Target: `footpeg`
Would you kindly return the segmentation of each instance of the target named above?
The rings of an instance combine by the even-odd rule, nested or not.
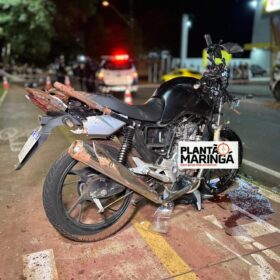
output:
[[[199,211],[202,209],[202,199],[209,199],[203,196],[205,195],[201,195],[200,191],[196,191],[190,194],[185,195],[181,197],[174,202],[177,204],[186,204],[184,205],[194,204],[196,209]],[[211,198],[212,196],[208,197]]]

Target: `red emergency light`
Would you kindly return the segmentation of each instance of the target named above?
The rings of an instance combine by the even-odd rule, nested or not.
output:
[[[129,55],[125,54],[116,54],[115,56],[114,54],[114,59],[117,61],[127,61],[129,59]]]

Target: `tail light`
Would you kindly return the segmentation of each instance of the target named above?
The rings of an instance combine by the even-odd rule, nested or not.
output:
[[[101,71],[97,74],[97,78],[100,80],[104,80],[104,73]]]
[[[133,72],[132,76],[133,78],[133,84],[137,84],[138,82],[138,73],[137,72]]]

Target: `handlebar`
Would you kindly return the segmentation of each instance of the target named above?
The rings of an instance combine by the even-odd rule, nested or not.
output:
[[[204,36],[206,43],[208,47],[213,44],[212,43],[212,42],[210,34],[205,34]]]

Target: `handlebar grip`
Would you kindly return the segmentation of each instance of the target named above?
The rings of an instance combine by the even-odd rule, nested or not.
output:
[[[204,36],[206,43],[208,47],[212,44],[212,42],[210,34],[205,34]]]

